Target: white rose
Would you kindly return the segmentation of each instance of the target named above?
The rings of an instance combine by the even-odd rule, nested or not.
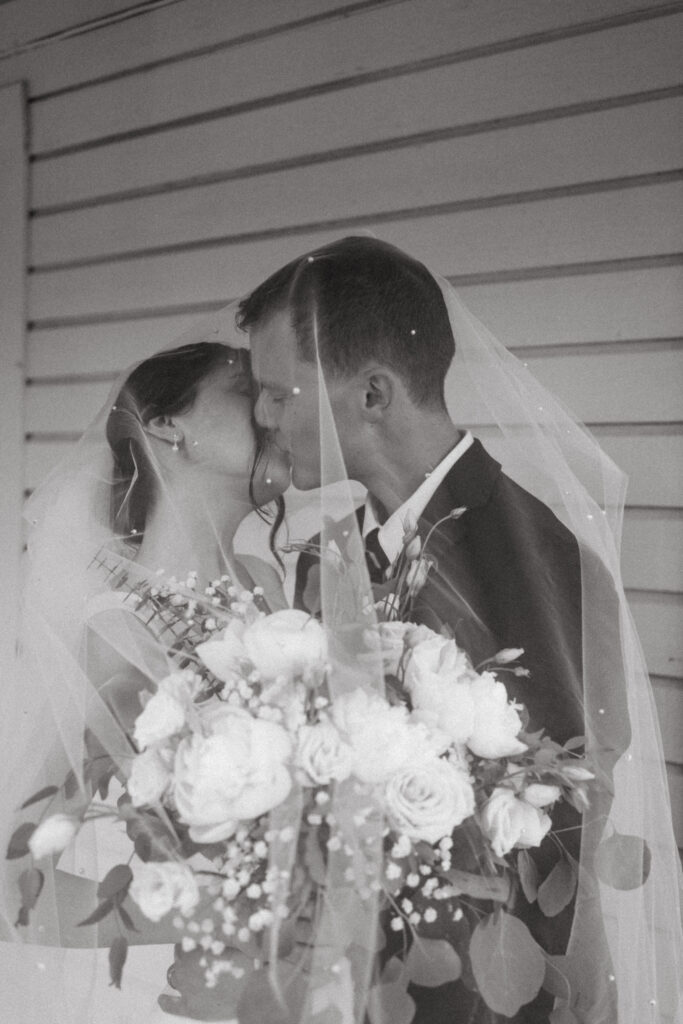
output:
[[[318,621],[303,611],[288,609],[263,617],[247,627],[243,635],[243,642],[247,655],[264,679],[271,680],[281,676],[289,680],[301,675],[308,669],[323,666],[327,655],[327,640],[325,631]]]
[[[73,816],[62,813],[57,813],[47,818],[38,825],[28,840],[28,845],[33,858],[38,859],[60,852],[66,848],[77,832],[80,824],[79,820]]]
[[[545,807],[555,802],[560,798],[561,792],[560,788],[556,785],[537,783],[532,783],[525,788],[521,795],[526,802],[537,808]]]
[[[430,761],[424,761],[416,766],[407,765],[388,779],[384,792],[384,798],[388,816],[396,830],[414,840],[424,840],[432,844],[449,835],[462,821],[473,813],[475,806],[474,792],[471,780],[465,771],[445,760],[435,758]]]
[[[472,732],[466,741],[470,750],[477,756],[494,759],[524,752],[528,747],[516,738],[523,726],[515,705],[509,701],[505,686],[490,673],[485,672],[471,683],[470,687],[474,704],[474,722]]]
[[[472,733],[474,726],[474,707],[469,680],[472,674],[471,664],[466,654],[457,648],[454,642],[434,633],[413,648],[405,671],[405,684],[410,694],[414,709],[426,721],[433,719],[454,743],[464,743]]]
[[[134,725],[134,739],[140,751],[153,744],[162,742],[181,730],[186,723],[186,715],[201,684],[201,678],[190,669],[168,675],[159,684],[157,690],[148,700]]]
[[[136,865],[134,869],[134,876],[130,888],[130,894],[142,912],[149,920],[157,922],[172,910],[190,912],[199,903],[199,889],[194,875],[187,865],[175,862],[149,862]]]
[[[551,819],[546,813],[517,796],[512,788],[505,787],[496,787],[481,811],[480,822],[483,833],[487,836],[496,855],[502,857],[515,847],[522,848],[538,846],[551,827]]]
[[[256,818],[281,803],[288,794],[291,787],[291,779],[286,763],[291,753],[291,742],[285,730],[276,723],[253,717],[245,711],[225,705],[213,705],[201,716],[206,735],[195,734],[182,740],[175,755],[174,774],[174,797],[182,820],[189,825],[191,838],[198,842],[220,841],[232,834],[238,821]]]
[[[297,761],[314,783],[320,785],[325,785],[334,779],[340,781],[349,776],[353,762],[353,751],[342,739],[339,732],[331,722],[321,722],[315,725],[302,727],[299,732],[298,741]]]
[[[247,656],[242,640],[246,627],[240,619],[235,618],[231,620],[219,639],[207,641],[198,645],[195,651],[214,676],[223,682],[230,682],[235,675],[239,675],[241,663],[246,660]]]
[[[428,631],[428,636],[414,628],[408,635],[408,643],[411,649],[411,655],[406,667],[406,685],[409,686],[427,682],[432,677],[453,682],[469,680],[473,672],[472,666],[468,655],[458,647],[453,639]]]
[[[176,699],[163,691],[159,691],[151,697],[136,720],[133,734],[136,745],[142,751],[152,744],[160,742],[170,737],[181,730],[185,723],[185,709]]]
[[[152,747],[137,755],[133,760],[129,777],[127,781],[127,789],[134,806],[138,807],[159,801],[165,793],[171,779],[170,765],[171,753]]]
[[[442,748],[441,737],[433,734],[427,726],[411,720],[406,708],[402,706],[392,706],[383,698],[359,688],[339,697],[333,704],[332,719],[353,752],[353,774],[363,781],[372,784],[381,783],[405,764],[433,758]]]

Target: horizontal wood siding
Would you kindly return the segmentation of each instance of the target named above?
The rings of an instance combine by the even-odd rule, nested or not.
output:
[[[609,453],[630,475],[623,543],[624,580],[651,671],[674,795],[683,795],[683,648],[681,638],[683,542],[683,218],[683,86],[680,73],[683,1],[643,0],[476,0],[188,0],[174,3],[60,0],[42,30],[35,21],[37,0],[16,0],[0,9],[0,28],[9,28],[0,82],[25,77],[29,100],[31,162],[26,377],[26,490],[32,490],[105,400],[117,372],[177,336],[194,320],[247,290],[283,262],[328,239],[368,229],[423,258],[458,285],[467,304],[593,431]],[[464,394],[456,396],[461,420],[488,435]],[[26,2],[28,19],[22,32],[18,4]]]

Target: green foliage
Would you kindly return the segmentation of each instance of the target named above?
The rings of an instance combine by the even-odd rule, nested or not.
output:
[[[471,965],[478,988],[487,1004],[494,1012],[513,1017],[522,1006],[531,1001],[541,988],[545,973],[545,961],[543,953],[522,921],[502,911],[498,911],[479,922],[472,935],[470,946]]]
[[[619,833],[615,831],[611,836],[600,843],[595,856],[595,870],[600,880],[616,889],[627,890],[639,887],[645,883],[649,875],[651,864],[651,852],[646,842],[641,837]]]

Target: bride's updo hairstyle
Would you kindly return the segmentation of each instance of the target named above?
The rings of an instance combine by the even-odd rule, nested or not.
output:
[[[114,458],[114,474],[111,490],[111,524],[116,534],[136,543],[141,542],[148,514],[155,499],[156,473],[151,461],[150,451],[144,427],[157,416],[178,414],[191,408],[201,382],[215,369],[229,359],[243,362],[248,373],[248,354],[243,350],[233,350],[219,343],[200,342],[159,353],[140,363],[132,372],[121,389],[109,414],[106,427],[106,437]]]
[[[240,302],[236,324],[244,331],[263,323],[275,314],[288,309],[297,339],[299,356],[306,361],[316,360],[316,341],[324,369],[333,375],[350,376],[371,358],[392,368],[402,379],[416,405],[438,408],[445,407],[444,380],[455,353],[455,343],[443,294],[435,278],[423,264],[386,242],[366,236],[350,236],[324,246],[285,265]]]

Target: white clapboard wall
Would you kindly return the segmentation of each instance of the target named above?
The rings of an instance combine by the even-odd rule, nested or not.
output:
[[[683,559],[683,298],[683,90],[680,73],[683,2],[644,0],[150,0],[15,0],[0,7],[0,85],[25,82],[29,204],[23,407],[22,488],[31,490],[97,411],[117,370],[180,333],[197,316],[242,293],[283,262],[312,246],[358,229],[369,229],[428,261],[461,286],[464,300],[594,431],[608,452],[631,476],[624,536],[623,572],[656,690],[680,844],[683,840],[683,666],[681,570]]]

